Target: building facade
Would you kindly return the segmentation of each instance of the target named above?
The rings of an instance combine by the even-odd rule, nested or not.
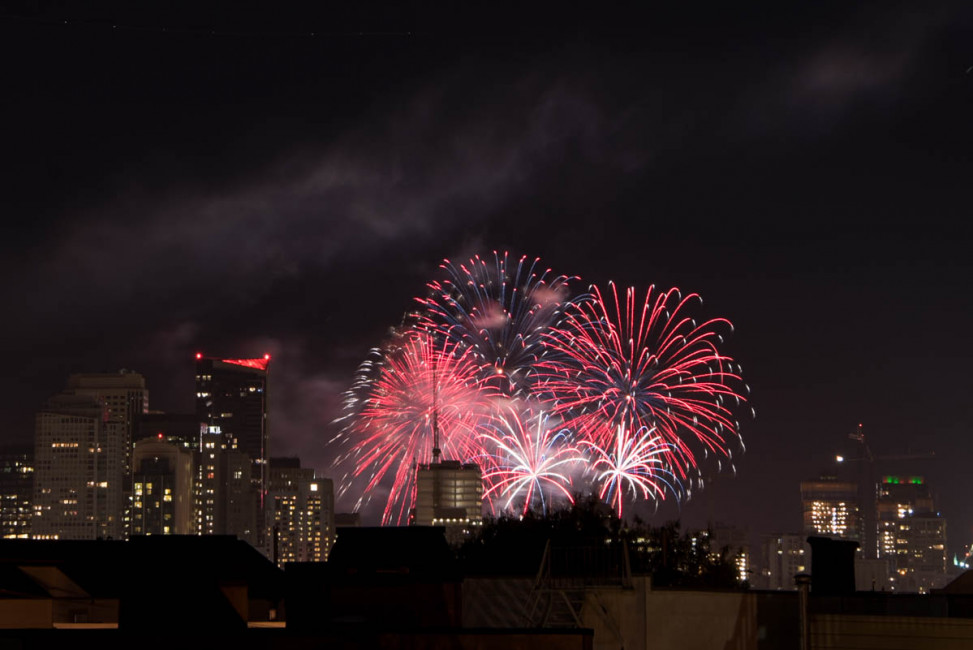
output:
[[[0,536],[6,539],[24,539],[29,538],[31,527],[33,488],[34,484],[34,445],[8,445],[0,448]]]
[[[803,526],[805,534],[860,541],[863,523],[858,494],[858,483],[841,481],[834,476],[822,476],[818,480],[801,482],[800,486],[803,514]]]
[[[761,546],[761,579],[754,585],[760,588],[774,590],[796,590],[795,575],[811,573],[811,551],[805,534],[787,534],[781,533],[768,536],[763,539]]]
[[[112,418],[103,401],[91,395],[67,392],[50,399],[36,416],[35,443],[35,464],[31,537],[35,539],[123,539],[125,532],[124,524],[127,441],[125,423]]]
[[[298,458],[274,458],[270,460],[268,491],[265,503],[266,538],[271,540],[271,558],[280,566],[289,562],[320,562],[326,560],[334,541],[334,493],[331,479],[316,478],[312,468],[302,468]]]
[[[884,476],[878,488],[878,533],[880,557],[888,561],[894,589],[901,592],[927,593],[931,589],[941,587],[947,581],[946,521],[935,508],[931,489],[922,476]]]
[[[469,533],[471,528],[482,524],[482,474],[478,465],[461,463],[453,460],[435,461],[429,464],[419,466],[417,472],[415,505],[412,518],[413,525],[434,526],[445,526],[448,540],[452,543],[461,542]]]
[[[134,472],[133,482],[132,535],[170,534],[188,535],[196,532],[194,510],[194,459],[192,451],[158,438],[148,438],[137,441],[134,446],[133,459]]]

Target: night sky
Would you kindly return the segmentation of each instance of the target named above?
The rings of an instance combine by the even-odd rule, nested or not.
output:
[[[714,519],[746,526],[754,533],[800,530],[799,482],[832,467],[835,452],[858,456],[848,435],[861,422],[876,456],[934,452],[934,459],[885,462],[876,472],[925,474],[948,521],[952,553],[973,540],[973,511],[968,500],[973,424],[973,260],[973,158],[973,12],[966,3],[810,3],[801,9],[774,5],[601,10],[582,2],[524,8],[487,3],[454,10],[352,3],[353,9],[291,7],[271,16],[254,2],[197,7],[166,2],[135,9],[119,4],[24,3],[0,14],[3,251],[4,440],[31,440],[34,412],[75,373],[135,369],[146,376],[153,410],[192,411],[194,352],[231,358],[272,353],[272,454],[294,455],[328,475],[333,421],[356,366],[414,303],[443,260],[501,251],[540,257],[552,270],[591,282],[681,288],[704,296],[703,316],[730,318],[736,329],[723,350],[741,362],[758,418],[740,420],[747,451],[736,459],[737,476],[724,473],[680,509],[667,503],[652,521],[681,516],[692,526]]]

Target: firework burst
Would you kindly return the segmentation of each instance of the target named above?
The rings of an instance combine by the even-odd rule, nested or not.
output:
[[[510,510],[516,502],[523,514],[537,505],[544,514],[552,500],[563,499],[573,503],[571,474],[585,461],[580,450],[570,442],[569,432],[556,427],[547,413],[537,412],[535,416],[528,411],[523,414],[513,408],[506,408],[481,437],[481,444],[484,448],[483,462],[484,466],[485,498],[502,503],[501,510]]]
[[[416,299],[423,308],[417,316],[419,326],[471,349],[487,377],[508,395],[524,392],[533,369],[544,350],[542,333],[558,319],[568,298],[568,283],[573,279],[541,267],[539,257],[531,261],[525,255],[514,263],[506,252],[501,255],[495,252],[491,263],[476,256],[459,265],[446,259],[441,266],[448,274],[448,279],[428,283],[428,297]]]
[[[644,427],[633,433],[623,426],[619,426],[612,446],[608,451],[588,441],[583,442],[594,458],[590,466],[596,477],[596,482],[600,487],[599,497],[616,510],[619,517],[623,517],[623,507],[627,493],[634,500],[640,498],[657,502],[665,499],[667,492],[679,498],[682,492],[678,479],[668,468],[668,458],[671,446],[652,430]]]
[[[634,288],[627,289],[622,302],[612,283],[607,299],[596,286],[592,288],[592,299],[568,305],[558,330],[543,334],[551,353],[542,360],[543,390],[552,401],[554,413],[564,417],[566,425],[578,431],[584,439],[601,448],[615,448],[619,432],[653,429],[665,444],[663,455],[675,473],[684,480],[688,469],[696,467],[698,449],[728,456],[727,437],[740,437],[732,409],[743,399],[737,385],[745,388],[731,358],[720,353],[721,329],[733,329],[729,321],[718,317],[698,324],[688,313],[693,305],[702,303],[697,293],[683,297],[676,288],[662,293],[650,288],[643,302],[637,301]]]
[[[383,515],[383,524],[394,522],[400,523],[406,518],[414,497],[416,464],[430,459],[437,433],[441,448],[448,457],[465,460],[479,455],[478,431],[492,416],[494,390],[484,382],[471,352],[450,341],[438,343],[426,332],[410,331],[391,344],[364,367],[356,384],[346,397],[346,407],[350,412],[347,425],[340,435],[352,449],[338,461],[348,465],[351,480],[362,478],[366,481],[359,507],[380,489],[390,489]]]

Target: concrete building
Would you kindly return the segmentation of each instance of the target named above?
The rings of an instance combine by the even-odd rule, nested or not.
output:
[[[125,511],[126,445],[128,438],[125,422],[111,416],[104,402],[93,395],[67,392],[50,399],[36,416],[35,447],[35,476],[31,538],[36,539],[75,539],[79,540],[103,538],[123,539],[125,532],[123,516]]]
[[[482,524],[482,472],[477,464],[463,464],[458,461],[448,460],[438,461],[434,459],[432,463],[420,466],[417,471],[416,499],[412,524],[423,526],[445,526],[448,540],[452,544],[463,540],[469,533],[471,527]]]
[[[192,451],[158,438],[148,438],[137,441],[134,446],[133,459],[134,472],[133,484],[132,535],[168,534],[188,535],[196,532],[194,506],[194,456]]]

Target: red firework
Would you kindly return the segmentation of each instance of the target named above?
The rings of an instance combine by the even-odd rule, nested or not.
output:
[[[523,413],[514,408],[506,408],[481,435],[481,443],[484,448],[484,498],[501,503],[501,510],[509,510],[516,502],[524,515],[536,504],[545,515],[552,501],[563,500],[573,503],[571,475],[586,462],[579,448],[570,443],[569,431],[556,427],[547,414],[542,412],[533,413],[525,409]]]
[[[627,289],[622,303],[612,282],[606,301],[598,287],[591,287],[592,300],[569,304],[557,329],[544,335],[549,353],[542,359],[543,389],[552,400],[554,412],[585,439],[600,449],[614,449],[619,431],[654,430],[666,445],[664,455],[676,477],[685,478],[687,469],[696,467],[699,448],[728,456],[727,438],[740,436],[732,409],[744,399],[738,387],[744,387],[731,358],[718,351],[723,338],[718,331],[733,328],[729,321],[720,317],[697,324],[688,314],[693,306],[702,302],[696,293],[683,297],[676,288],[660,293],[650,288],[643,303],[637,302],[634,288]]]
[[[353,449],[345,460],[354,464],[353,477],[367,477],[361,504],[382,486],[390,490],[383,514],[383,523],[403,523],[414,500],[416,463],[430,461],[437,431],[440,445],[446,457],[465,461],[479,455],[477,432],[491,416],[493,390],[486,385],[471,352],[448,341],[439,344],[427,333],[409,332],[402,341],[384,352],[374,380],[367,383],[360,409],[343,433]]]
[[[666,492],[670,492],[678,498],[682,493],[682,487],[675,475],[671,472],[665,459],[669,452],[669,445],[651,429],[642,429],[633,433],[619,426],[612,449],[606,450],[589,442],[584,443],[589,449],[594,458],[591,467],[596,475],[596,482],[602,485],[598,496],[615,509],[619,517],[623,517],[623,508],[627,492],[633,498],[660,501],[665,499]]]

